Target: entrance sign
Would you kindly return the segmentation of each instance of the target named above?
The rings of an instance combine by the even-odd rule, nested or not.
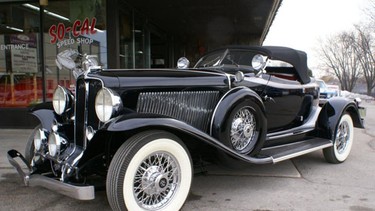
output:
[[[20,34],[18,35],[10,35],[10,44],[6,46],[9,50],[10,48],[11,55],[12,73],[38,73],[37,58],[37,49],[36,47],[37,43],[37,39],[35,34]]]
[[[28,48],[24,49],[12,49],[11,52],[12,70],[15,74],[16,72],[23,73],[36,73],[38,72],[37,63],[37,52],[36,48]]]

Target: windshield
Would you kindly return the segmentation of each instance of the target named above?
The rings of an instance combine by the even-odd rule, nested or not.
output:
[[[326,89],[327,88],[325,83],[322,81],[317,80],[316,82],[317,82],[321,90],[322,89]]]
[[[195,68],[219,67],[222,67],[227,65],[237,67],[247,67],[252,69],[251,64],[252,66],[252,60],[255,55],[260,53],[254,51],[243,49],[221,49],[223,50],[218,50],[206,55],[199,60],[195,66]]]

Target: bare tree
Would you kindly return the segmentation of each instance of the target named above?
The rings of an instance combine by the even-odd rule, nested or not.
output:
[[[353,30],[339,33],[337,35],[327,39],[320,47],[320,54],[324,63],[325,68],[329,69],[339,80],[343,90],[352,91],[359,77],[363,75],[366,82],[367,94],[371,95],[372,91],[375,87],[375,7],[375,0],[369,0],[369,5],[364,11],[368,18],[367,21],[355,26]]]
[[[374,36],[370,33],[372,33],[372,31],[369,27],[357,26],[356,27],[356,37],[354,37],[353,42],[357,55],[358,60],[360,63],[361,68],[366,82],[367,91],[367,95],[371,95],[373,91],[371,90],[375,88],[375,47]]]
[[[360,63],[359,63],[355,48],[356,46],[353,44],[354,34],[353,32],[343,32],[332,37],[327,39],[326,42],[323,42],[320,48],[320,53],[325,66],[326,66],[333,72],[340,82],[342,90],[352,91],[358,79],[361,74],[360,67]]]
[[[364,12],[368,18],[368,19],[370,22],[370,26],[373,28],[375,28],[375,0],[369,0],[368,2],[369,6],[363,10],[365,11]]]

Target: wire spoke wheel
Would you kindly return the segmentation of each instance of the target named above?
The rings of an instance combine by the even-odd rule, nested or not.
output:
[[[249,107],[244,107],[237,111],[234,116],[231,125],[230,136],[230,140],[232,145],[235,150],[240,151],[244,150],[250,143],[251,142],[255,139],[257,132],[256,128],[257,126],[256,120],[254,115]]]
[[[178,186],[181,176],[181,171],[179,166],[174,156],[166,152],[158,152],[153,154],[152,154],[142,161],[137,170],[136,174],[134,178],[133,191],[134,196],[138,201],[141,207],[147,210],[158,209],[162,207],[170,201],[178,188]]]
[[[341,154],[344,152],[347,146],[349,141],[350,141],[350,133],[349,126],[347,122],[343,122],[338,126],[338,130],[336,136],[336,141],[335,146],[338,153]]]
[[[327,161],[331,163],[341,163],[345,161],[349,155],[353,144],[354,134],[354,129],[353,122],[350,115],[346,113],[346,114],[342,115],[342,116],[336,128],[335,134],[333,142],[333,146],[325,149],[323,149],[324,156]]]

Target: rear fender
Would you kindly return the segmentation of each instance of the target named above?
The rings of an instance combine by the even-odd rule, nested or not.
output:
[[[223,130],[223,125],[228,117],[231,110],[238,104],[248,99],[253,100],[261,109],[265,115],[265,107],[260,97],[257,93],[250,89],[246,87],[236,87],[236,88],[229,90],[222,98],[219,102],[214,111],[211,123],[210,133],[213,137],[218,138]]]
[[[328,138],[332,140],[334,139],[335,131],[341,117],[344,113],[348,113],[351,117],[353,121],[354,127],[360,128],[364,128],[363,122],[360,116],[357,105],[354,102],[342,97],[336,97],[328,100],[323,106],[319,116],[318,123],[318,128],[322,132],[321,134],[324,138]]]
[[[232,110],[239,104],[245,101],[250,100],[254,102],[258,105],[261,110],[263,114],[261,118],[263,119],[263,124],[261,127],[261,135],[255,148],[253,151],[257,151],[262,147],[266,137],[267,129],[267,120],[265,111],[265,107],[260,96],[252,90],[246,87],[236,87],[236,88],[229,90],[222,98],[219,102],[214,111],[213,116],[211,121],[211,125],[210,132],[211,136],[217,139],[220,139],[220,137],[224,137],[225,128],[227,124],[228,119]]]

